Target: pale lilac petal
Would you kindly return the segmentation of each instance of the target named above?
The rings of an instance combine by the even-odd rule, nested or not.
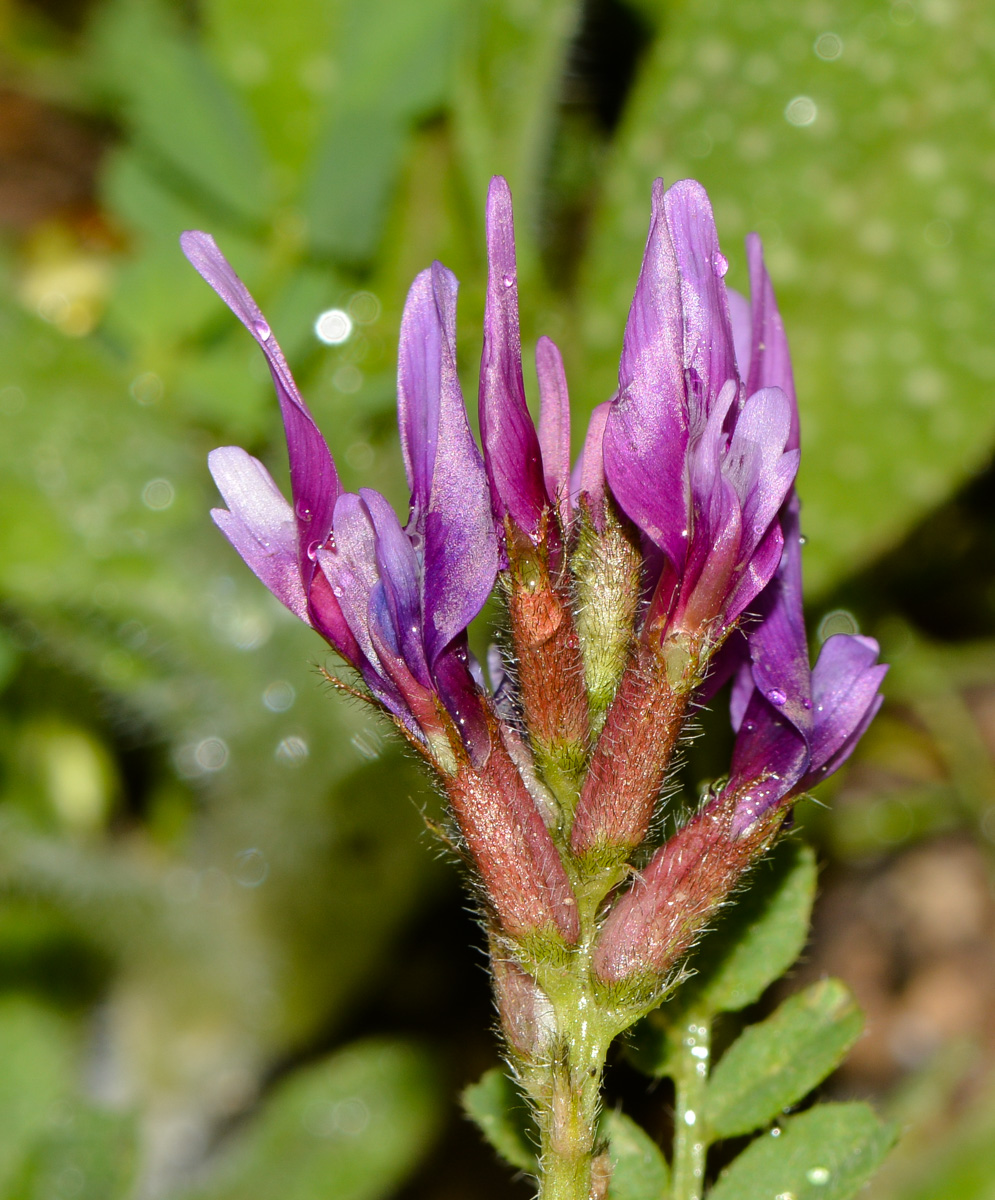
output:
[[[688,439],[688,418],[684,371],[684,347],[680,276],[665,212],[665,193],[661,179],[653,186],[652,217],[640,274],[625,331],[619,377],[619,393],[611,408],[604,433],[604,469],[612,494],[625,513],[666,553],[678,570],[683,566],[686,546],[682,533],[687,524],[686,454]]]
[[[673,185],[664,196],[666,216],[680,279],[683,326],[683,363],[688,379],[688,405],[692,430],[704,421],[710,403],[729,379],[738,381],[735,354],[724,276],[728,265],[720,250],[711,206],[704,188],[694,180],[683,180]]]
[[[736,364],[740,380],[748,381],[752,348],[752,320],[750,303],[739,291],[729,288],[727,293]]]
[[[777,306],[772,285],[764,264],[761,240],[757,234],[749,234],[746,240],[751,292],[751,347],[749,373],[746,379],[748,395],[764,387],[779,387],[785,394],[789,402],[791,413],[791,428],[786,445],[789,450],[799,448],[799,427],[797,405],[790,355],[784,325]]]
[[[239,447],[229,446],[212,451],[208,457],[209,469],[229,509],[212,509],[212,517],[250,568],[265,585],[290,611],[309,624],[307,599],[302,582],[297,550],[297,531],[293,511],[263,464]]]
[[[829,774],[829,764],[839,765],[844,759],[837,756],[844,746],[855,744],[854,732],[870,723],[868,713],[876,701],[881,683],[888,667],[877,663],[879,647],[873,638],[840,634],[831,637],[824,643],[812,675],[813,728],[810,775],[821,777]]]
[[[568,387],[562,357],[557,346],[548,337],[540,337],[536,347],[536,363],[540,400],[539,441],[541,449],[545,486],[548,499],[557,505],[562,523],[566,528],[570,520],[570,440],[571,430]]]
[[[430,668],[446,645],[466,629],[488,598],[497,572],[498,548],[486,474],[466,418],[455,362],[455,311],[457,284],[453,275],[438,263],[417,277],[409,294],[402,323],[398,382],[400,426],[412,496],[412,513],[407,528],[410,537],[424,540],[424,581],[425,649]]]
[[[744,537],[740,552],[740,562],[744,563],[753,553],[775,518],[797,473],[798,451],[783,452],[790,429],[790,409],[786,398],[779,388],[763,389],[750,396],[738,416],[722,466],[722,474],[732,482],[740,499],[743,512]]]
[[[259,308],[210,235],[195,230],[181,234],[181,247],[188,260],[251,333],[263,351],[269,365],[280,405],[287,441],[295,516],[298,528],[301,570],[306,583],[314,571],[314,556],[306,553],[309,547],[315,547],[326,539],[331,528],[335,503],[342,489],[330,452],[299,392],[279,345]]]
[[[603,445],[607,421],[614,401],[606,401],[596,406],[591,415],[583,447],[571,473],[570,488],[572,505],[576,507],[582,494],[587,496],[592,515],[596,522],[600,520],[605,487],[604,449]]]
[[[497,175],[491,181],[487,203],[487,241],[488,277],[479,390],[479,414],[481,435],[494,510],[502,519],[506,513],[522,531],[534,536],[547,503],[539,441],[526,401],[522,371],[514,229],[511,196],[506,180]]]
[[[359,496],[352,493],[345,493],[340,496],[334,511],[334,537],[328,548],[322,547],[317,552],[318,560],[331,585],[345,619],[365,659],[373,665],[377,662],[377,653],[370,636],[369,625],[369,610],[370,594],[379,581],[379,572],[377,567],[375,530],[367,508]]]

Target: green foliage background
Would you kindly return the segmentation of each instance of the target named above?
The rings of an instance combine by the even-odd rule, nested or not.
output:
[[[370,1198],[394,1195],[437,1145],[461,1066],[404,1029],[339,1044],[370,996],[391,988],[401,936],[454,885],[419,829],[431,792],[366,710],[322,694],[320,646],[259,587],[211,525],[207,450],[238,442],[285,476],[279,416],[256,348],[178,254],[178,232],[210,229],[266,310],[350,486],[379,486],[401,509],[405,500],[392,414],[396,335],[407,284],[434,257],[462,279],[460,349],[467,397],[474,396],[483,296],[483,199],[490,174],[505,173],[516,196],[525,342],[550,333],[564,350],[580,441],[585,413],[609,395],[642,248],[651,178],[696,175],[710,190],[734,285],[745,286],[741,236],[759,230],[792,341],[803,420],[806,572],[823,633],[862,617],[895,663],[889,708],[864,757],[893,764],[925,735],[942,769],[925,783],[908,770],[844,821],[817,812],[805,819],[828,857],[841,861],[956,828],[990,844],[994,769],[963,697],[995,680],[995,617],[977,505],[964,517],[981,552],[954,564],[975,600],[962,624],[954,596],[941,629],[926,597],[901,592],[950,574],[947,543],[922,556],[917,532],[949,519],[951,497],[989,462],[995,437],[995,11],[979,0],[673,0],[302,0],[286,9],[265,0],[98,0],[81,8],[7,0],[0,57],[8,87],[98,128],[102,149],[93,203],[8,232],[0,262],[0,1197],[78,1195],[198,1197]],[[912,1167],[879,1185],[881,1195],[934,1196],[953,1178],[964,1200],[990,1194],[990,1105],[980,1103],[953,1139],[916,1138]],[[345,345],[323,347],[311,332],[317,313],[347,307],[357,323]],[[445,1195],[436,1171],[420,1175],[418,1196]]]

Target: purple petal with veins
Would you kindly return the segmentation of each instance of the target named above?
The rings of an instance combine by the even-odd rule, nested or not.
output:
[[[849,743],[858,729],[862,732],[873,715],[870,711],[877,699],[880,686],[888,667],[876,664],[879,651],[878,643],[872,638],[853,635],[838,634],[827,639],[822,648],[812,676],[813,725],[810,772],[821,776],[827,774],[829,765],[834,769],[846,759],[838,754]]]
[[[688,377],[688,404],[692,431],[704,423],[712,400],[728,380],[738,381],[734,347],[724,278],[728,265],[720,250],[711,206],[704,188],[694,180],[683,180],[673,185],[665,194],[664,205],[679,275],[683,324],[683,364]]]
[[[415,543],[423,543],[423,580],[424,644],[430,670],[447,645],[466,629],[488,598],[496,576],[498,550],[484,467],[467,422],[455,361],[455,333],[456,279],[438,262],[417,277],[409,293],[402,321],[398,376],[398,407],[404,453],[412,495],[412,512],[406,530]]]
[[[547,500],[540,443],[526,402],[522,369],[514,228],[511,195],[506,180],[496,175],[490,183],[487,204],[487,242],[488,276],[479,389],[480,430],[494,511],[502,519],[506,513],[525,534],[536,535]]]
[[[684,325],[678,264],[665,213],[665,192],[661,179],[653,185],[652,217],[641,269],[624,336],[619,376],[619,391],[609,413],[604,432],[604,468],[609,488],[623,510],[668,556],[679,571],[683,566],[687,547],[682,533],[687,527],[686,457],[688,440],[688,416],[684,369]]]

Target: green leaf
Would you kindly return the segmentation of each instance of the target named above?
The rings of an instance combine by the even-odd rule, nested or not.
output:
[[[266,157],[255,128],[238,95],[223,80],[197,42],[180,30],[173,11],[150,0],[115,0],[100,12],[93,38],[95,68],[105,85],[122,98],[134,140],[174,174],[171,187],[194,192],[195,201],[210,212],[252,224],[265,220],[272,191]]]
[[[660,1148],[639,1125],[619,1110],[605,1112],[601,1124],[601,1132],[609,1138],[609,1152],[613,1165],[608,1200],[665,1200],[670,1186],[670,1173],[668,1164]]]
[[[847,1200],[862,1187],[893,1145],[897,1135],[895,1127],[883,1124],[867,1104],[857,1103],[821,1105],[787,1120],[776,1130],[755,1140],[721,1175],[709,1194],[709,1200],[755,1200],[759,1197],[791,1197],[795,1200]]]
[[[838,980],[826,979],[787,999],[767,1020],[747,1028],[717,1064],[709,1080],[706,1104],[706,1117],[710,1131],[716,1138],[744,1135],[774,1119],[791,1105],[799,1101],[836,1067],[862,1030],[863,1018],[847,988]]]
[[[240,1135],[236,1144],[222,1153],[210,1181],[187,1195],[193,1200],[313,1200],[335,1195],[336,1200],[374,1200],[391,1194],[429,1148],[440,1122],[441,1100],[430,1055],[406,1043],[377,1039],[353,1044],[315,1066],[299,1070],[277,1088],[253,1123]]]
[[[756,1001],[770,984],[780,977],[795,961],[806,943],[817,878],[813,849],[803,843],[789,840],[781,843],[766,862],[761,863],[747,881],[746,888],[706,939],[690,964],[698,975],[684,991],[690,1005],[713,1013],[737,1011]]]
[[[709,188],[734,287],[746,289],[742,236],[752,229],[761,233],[792,347],[802,420],[803,461],[800,476],[808,584],[821,591],[893,543],[990,456],[995,429],[991,392],[995,368],[988,313],[995,280],[995,233],[986,163],[990,132],[963,114],[989,111],[995,101],[995,9],[984,0],[904,6],[878,13],[863,0],[840,0],[827,8],[777,0],[755,6],[718,0],[711,4],[669,4],[659,37],[644,59],[605,176],[605,205],[598,219],[582,300],[589,404],[610,396],[616,384],[619,345],[648,225],[651,179],[697,177]]]
[[[462,1095],[462,1103],[467,1114],[477,1125],[493,1149],[512,1166],[532,1174],[537,1172],[534,1129],[527,1104],[519,1090],[502,1068],[492,1068],[486,1072],[477,1083],[467,1086]]]
[[[355,265],[368,261],[376,251],[413,120],[442,107],[448,95],[458,0],[424,0],[415,6],[403,0],[351,0],[343,24],[341,59],[342,76],[323,136],[320,140],[303,205],[313,245],[321,252]]]
[[[4,1194],[4,1200],[48,1200],[56,1196],[71,1195],[74,1200],[118,1200],[129,1195],[133,1186],[136,1167],[136,1126],[130,1116],[83,1107],[69,1108],[55,1126],[44,1134],[32,1148],[13,1184]]]
[[[70,1095],[72,1080],[72,1048],[66,1024],[49,1010],[26,999],[7,996],[0,1001],[0,1193],[17,1170],[33,1140],[39,1136],[52,1119],[53,1110]]]

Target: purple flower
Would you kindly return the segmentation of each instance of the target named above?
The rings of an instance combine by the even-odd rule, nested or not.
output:
[[[402,322],[398,379],[399,424],[412,504],[403,529],[388,502],[374,490],[344,493],[330,453],[299,392],[275,338],[256,304],[208,234],[188,231],[180,240],[186,257],[254,336],[267,358],[279,398],[288,444],[293,505],[288,504],[261,463],[236,446],[213,451],[209,466],[229,508],[213,510],[214,519],[257,576],[294,613],[317,630],[360,673],[373,696],[413,735],[443,754],[447,741],[442,714],[447,712],[474,758],[485,758],[490,741],[485,704],[469,670],[465,630],[490,595],[497,569],[497,549],[483,465],[467,423],[455,365],[456,279],[438,263],[418,276],[410,290]]]
[[[797,471],[798,457],[793,395],[788,395],[773,355],[761,355],[744,382],[737,366],[736,341],[745,356],[746,338],[735,338],[724,277],[728,264],[720,252],[710,205],[703,188],[694,181],[681,181],[665,192],[660,180],[654,184],[652,220],[640,275],[625,334],[617,394],[604,431],[604,464],[609,488],[622,509],[665,557],[647,619],[647,630],[722,634],[748,607],[772,577],[781,555],[782,537],[777,515]],[[767,294],[754,295],[758,347]]]

